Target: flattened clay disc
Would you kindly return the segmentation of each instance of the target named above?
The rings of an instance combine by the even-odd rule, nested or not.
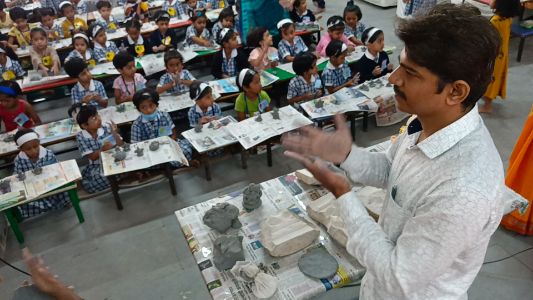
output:
[[[329,278],[333,276],[336,272],[338,268],[338,263],[334,257],[328,253],[324,247],[318,247],[309,250],[303,255],[300,258],[298,262],[298,266],[301,272],[308,276],[312,278],[318,279]]]

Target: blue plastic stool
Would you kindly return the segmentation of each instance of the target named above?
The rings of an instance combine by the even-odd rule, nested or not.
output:
[[[531,29],[526,28],[521,26],[517,23],[513,23],[511,29],[511,35],[520,37],[519,50],[518,48],[517,62],[520,62],[525,42],[525,39],[528,37],[533,36],[533,28]]]

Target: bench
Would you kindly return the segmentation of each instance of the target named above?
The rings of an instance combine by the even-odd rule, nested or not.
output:
[[[512,36],[515,36],[520,37],[520,41],[519,45],[517,58],[517,62],[520,62],[525,42],[525,39],[528,37],[533,36],[533,28],[531,29],[526,28],[519,25],[521,24],[518,23],[514,23],[511,28],[511,32]]]

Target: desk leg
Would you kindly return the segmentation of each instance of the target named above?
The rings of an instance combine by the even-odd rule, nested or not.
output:
[[[241,151],[241,163],[242,169],[247,169],[247,159],[248,153],[246,149],[242,148]]]
[[[19,208],[15,207],[10,209],[4,211],[4,212],[11,227],[19,244],[23,244],[24,242],[24,237],[18,225],[18,222],[13,211],[14,210],[19,210],[17,209]]]
[[[271,143],[267,143],[267,163],[269,167],[272,167],[273,163],[272,158],[272,145]]]
[[[369,112],[368,111],[364,111],[363,114],[363,131],[367,133],[368,127]],[[354,136],[355,138],[355,135]]]
[[[78,196],[77,191],[76,189],[72,189],[68,191],[68,194],[73,207],[74,207],[75,210],[80,224],[84,222],[84,216],[81,210],[79,197]]]
[[[210,163],[209,158],[210,157],[206,154],[202,154],[201,157],[202,164],[204,164],[204,166],[206,178],[207,181],[211,181],[212,180]]]
[[[175,183],[172,170],[170,163],[167,163],[165,166],[165,171],[167,179],[168,177],[171,193],[174,197],[177,194],[176,189]]]
[[[123,210],[123,206],[118,192],[119,190],[117,178],[115,175],[113,175],[108,177],[115,202],[118,210]]]
[[[23,221],[23,218],[21,212],[18,208],[17,206],[17,208],[13,208],[12,211],[13,214],[15,218],[19,223]]]
[[[520,63],[521,59],[522,54],[525,41],[525,37],[521,37],[520,40],[518,51],[517,60],[518,63],[519,61]]]

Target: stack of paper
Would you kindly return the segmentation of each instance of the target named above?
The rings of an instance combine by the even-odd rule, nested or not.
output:
[[[232,116],[226,116],[226,117],[209,122],[211,123],[204,124],[201,132],[196,132],[196,130],[192,129],[182,132],[183,137],[187,139],[199,153],[203,153],[235,143],[238,141],[225,127],[231,123],[238,123]]]

